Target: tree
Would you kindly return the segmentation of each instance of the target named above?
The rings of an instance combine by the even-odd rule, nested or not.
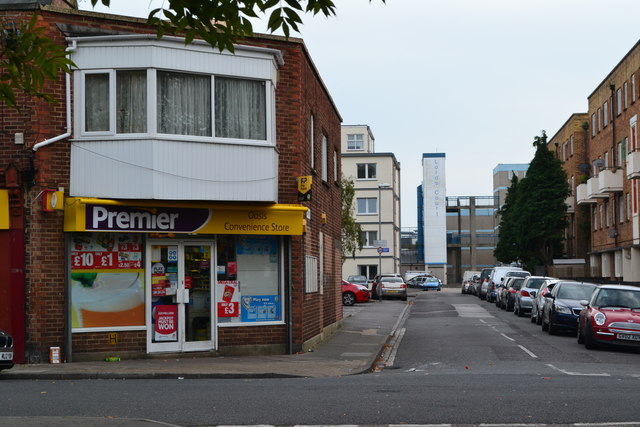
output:
[[[24,22],[19,24],[2,22],[2,36],[0,40],[0,101],[12,108],[19,109],[15,93],[22,93],[29,96],[39,98],[49,102],[53,102],[53,97],[45,92],[45,81],[58,78],[58,72],[70,72],[71,61],[66,56],[65,48],[56,44],[45,36],[43,27],[38,26],[37,15],[34,15],[29,22]]]
[[[342,238],[343,261],[349,256],[355,258],[356,251],[361,251],[363,246],[361,225],[355,221],[354,212],[354,206],[353,201],[355,196],[355,192],[353,180],[350,180],[343,177],[341,189],[342,201]]]
[[[565,200],[570,193],[566,175],[562,167],[561,161],[548,149],[546,132],[542,131],[542,135],[534,138],[535,155],[529,166],[526,177],[518,185],[514,214],[515,218],[516,240],[523,262],[528,269],[533,269],[537,266],[545,266],[550,265],[554,257],[561,255],[566,219],[566,208]]]
[[[494,251],[494,255],[498,261],[507,264],[519,260],[521,255],[519,250],[517,230],[516,217],[515,213],[517,196],[519,181],[517,175],[513,174],[510,187],[508,188],[503,206],[499,210],[500,219],[499,228],[499,238]]]
[[[166,34],[179,35],[184,37],[187,44],[199,37],[221,51],[225,49],[233,52],[235,43],[241,38],[253,35],[252,18],[259,18],[259,14],[269,15],[268,28],[272,33],[281,29],[288,39],[292,30],[298,32],[302,23],[301,14],[310,13],[314,15],[321,14],[327,17],[335,16],[336,6],[332,0],[166,0],[162,7],[152,10],[147,19],[147,24],[155,27],[159,38]],[[70,73],[73,63],[67,58],[64,46],[57,45],[44,34],[44,29],[37,26],[37,13],[29,22],[14,28],[12,24],[2,23],[3,35],[0,45],[0,101],[17,110],[16,93],[22,93],[52,102],[54,98],[46,92],[45,86],[46,80],[54,80],[60,72]],[[106,6],[110,6],[110,0],[90,0],[93,7],[99,2]]]

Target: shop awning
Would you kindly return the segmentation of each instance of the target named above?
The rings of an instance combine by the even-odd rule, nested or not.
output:
[[[307,208],[301,205],[287,204],[230,203],[170,201],[149,201],[117,200],[75,197],[66,197],[65,202],[65,215],[64,229],[67,232],[92,231],[209,234],[249,234],[272,235],[299,235],[303,233],[304,216]]]

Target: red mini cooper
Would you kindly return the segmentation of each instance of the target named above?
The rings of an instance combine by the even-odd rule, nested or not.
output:
[[[580,301],[584,308],[580,314],[578,332],[578,343],[584,343],[587,349],[595,348],[602,344],[610,344],[624,346],[640,346],[640,288],[631,286],[617,285],[602,285],[594,292],[590,301]]]

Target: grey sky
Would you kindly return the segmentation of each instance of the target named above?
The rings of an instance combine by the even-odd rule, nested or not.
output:
[[[376,152],[393,152],[401,163],[402,195],[402,227],[416,227],[416,187],[420,184],[422,152],[446,152],[447,195],[492,195],[492,170],[499,163],[528,163],[533,156],[532,141],[544,129],[551,138],[573,112],[587,112],[587,97],[634,45],[639,40],[640,0],[387,0],[386,6],[379,0],[336,0],[337,17],[303,17],[302,37],[346,124],[368,124],[376,139]],[[159,5],[157,0],[111,0],[110,13],[145,17],[148,4]],[[265,19],[254,27],[255,32],[267,32]],[[89,0],[80,0],[80,8],[91,9]]]

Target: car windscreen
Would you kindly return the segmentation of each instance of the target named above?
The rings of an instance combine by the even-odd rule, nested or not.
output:
[[[640,291],[613,289],[603,289],[598,294],[594,303],[594,306],[599,307],[613,307],[640,308]]]
[[[366,282],[367,280],[366,276],[362,275],[352,275],[354,276],[349,276],[347,281],[354,282]]]
[[[511,281],[511,287],[512,287],[517,290],[519,290],[521,287],[524,281],[524,278],[517,278]]]
[[[528,272],[524,272],[508,272],[506,276],[511,277],[526,277],[530,275]]]
[[[558,290],[556,297],[560,299],[586,300],[590,299],[591,296],[596,287],[595,285],[577,284],[563,284]]]
[[[390,282],[397,283],[401,283],[404,281],[400,278],[396,277],[384,277],[380,280],[383,282]]]
[[[527,284],[527,288],[538,289],[540,288],[543,283],[544,283],[545,279],[541,278],[536,278],[538,279],[529,279],[528,283]]]

